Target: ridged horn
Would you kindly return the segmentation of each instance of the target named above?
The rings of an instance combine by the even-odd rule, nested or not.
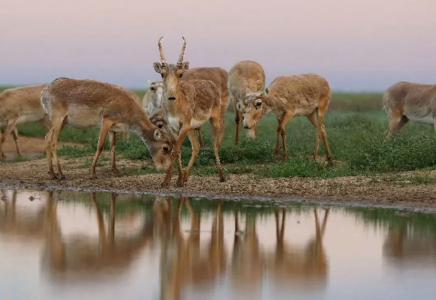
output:
[[[184,55],[186,47],[186,41],[184,37],[182,37],[183,41],[183,44],[181,52],[179,57],[178,64],[182,64],[183,63]]]
[[[163,38],[163,36],[159,38],[158,42],[159,52],[160,58],[162,63],[166,63],[166,61],[163,50],[161,41]]]

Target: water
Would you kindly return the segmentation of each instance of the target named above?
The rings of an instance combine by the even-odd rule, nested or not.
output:
[[[152,196],[96,193],[18,191],[0,191],[0,299],[223,299],[411,299],[434,299],[436,290],[436,216],[432,214],[414,213],[391,210],[333,207],[316,207],[292,204],[278,204],[261,202],[223,201],[200,199],[175,199]]]

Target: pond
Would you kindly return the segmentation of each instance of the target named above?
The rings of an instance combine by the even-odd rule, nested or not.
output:
[[[227,201],[196,198],[171,198],[162,196],[55,191],[0,190],[0,299],[9,299],[189,299],[411,299],[433,299],[436,292],[436,214],[386,209],[360,208],[251,201]]]

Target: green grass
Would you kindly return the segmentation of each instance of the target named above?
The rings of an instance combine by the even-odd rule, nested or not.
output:
[[[226,131],[224,141],[220,148],[220,157],[226,173],[235,174],[251,173],[264,177],[287,177],[292,176],[328,178],[342,176],[386,174],[385,173],[427,169],[433,169],[436,165],[436,137],[432,126],[410,123],[400,132],[395,134],[388,140],[383,139],[388,122],[386,115],[381,109],[381,93],[335,93],[325,120],[325,125],[331,150],[335,162],[331,167],[322,161],[312,160],[315,138],[315,128],[303,117],[293,119],[286,127],[289,160],[276,160],[272,155],[275,145],[277,121],[273,115],[265,116],[258,126],[258,138],[254,141],[246,141],[243,128],[241,134],[241,141],[238,146],[234,146],[235,129],[234,114],[229,111],[226,116]],[[59,151],[61,156],[74,157],[93,155],[98,139],[98,129],[78,130],[66,126],[60,134],[60,140],[81,143],[84,147],[65,147]],[[212,175],[216,173],[215,160],[211,146],[210,124],[203,127],[205,146],[200,152],[192,172],[199,175]],[[132,133],[129,141],[118,141],[117,154],[133,160],[150,160],[150,155],[142,141]],[[45,136],[45,131],[40,124],[24,124],[19,126],[20,133],[29,136]],[[182,149],[183,164],[187,165],[191,152],[191,146],[187,138]],[[422,178],[414,178],[413,183],[432,183],[434,179]],[[321,142],[319,156],[325,156],[324,146]],[[137,94],[142,96],[146,90],[137,90]],[[151,168],[147,167],[140,172],[151,172]]]

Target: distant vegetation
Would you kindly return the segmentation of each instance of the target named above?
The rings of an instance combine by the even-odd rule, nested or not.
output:
[[[384,173],[422,169],[431,169],[436,167],[436,137],[433,126],[409,123],[400,133],[394,134],[390,140],[386,141],[384,135],[388,122],[386,115],[382,110],[381,93],[334,93],[325,123],[330,145],[335,162],[333,166],[328,166],[323,159],[316,161],[312,159],[315,137],[315,130],[305,117],[294,118],[287,126],[287,139],[290,158],[285,161],[275,159],[272,155],[275,143],[277,122],[273,115],[265,117],[258,126],[258,138],[251,142],[245,140],[245,133],[242,128],[242,142],[238,147],[234,147],[235,121],[231,109],[227,114],[225,139],[220,149],[220,156],[227,173],[239,174],[252,173],[266,177],[282,177],[295,176],[327,178],[341,176]],[[76,130],[67,126],[60,134],[60,140],[85,144],[82,148],[63,147],[59,154],[73,157],[93,155],[98,140],[98,129]],[[214,158],[211,144],[210,125],[206,124],[203,128],[205,148],[201,150],[193,170],[193,174],[215,174]],[[130,141],[118,141],[117,150],[119,155],[136,160],[149,159],[150,157],[144,144],[132,133]],[[19,125],[19,133],[29,136],[45,136],[45,130],[38,124]],[[187,138],[182,151],[185,166],[190,158],[191,148]],[[325,154],[322,142],[319,157],[323,158]],[[141,97],[145,90],[134,90]],[[143,173],[150,173],[153,169],[146,167]]]

